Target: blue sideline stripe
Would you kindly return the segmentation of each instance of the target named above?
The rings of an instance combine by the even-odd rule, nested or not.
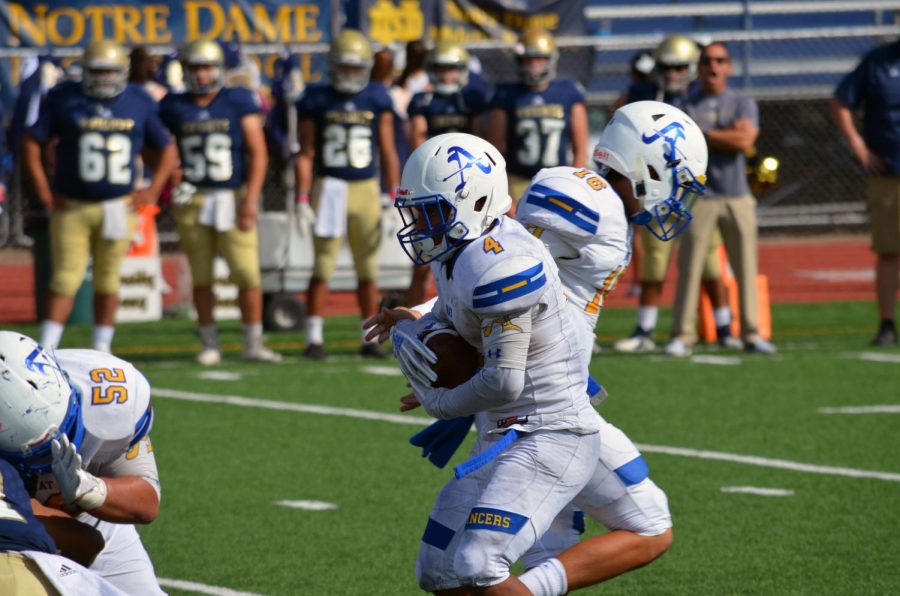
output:
[[[476,287],[473,293],[473,308],[481,308],[498,304],[526,295],[543,287],[546,282],[546,276],[543,271],[543,263],[539,263],[533,267],[527,270],[491,283]]]
[[[452,529],[443,525],[431,518],[429,518],[425,531],[422,538],[422,541],[443,551],[447,549],[455,533]]]
[[[568,221],[577,227],[593,234],[597,232],[600,218],[599,213],[588,208],[578,201],[551,188],[541,185],[535,185],[531,187],[531,192],[527,198],[527,202],[538,207],[548,210]]]
[[[649,477],[649,468],[643,456],[639,456],[617,468],[614,471],[626,486],[632,486],[639,483]]]

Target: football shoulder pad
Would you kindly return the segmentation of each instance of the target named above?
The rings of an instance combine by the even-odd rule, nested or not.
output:
[[[545,247],[516,221],[503,217],[491,231],[474,240],[464,251],[456,265],[454,276],[460,275],[461,287],[465,287],[471,296],[470,307],[480,318],[494,317],[510,313],[521,312],[541,302],[546,290],[548,279],[556,277],[555,266]]]
[[[56,354],[60,364],[69,376],[70,381],[81,393],[82,411],[85,428],[90,434],[104,441],[127,441],[131,443],[148,433],[152,418],[152,411],[150,407],[150,386],[145,376],[130,363],[114,356],[92,350],[58,350]]]

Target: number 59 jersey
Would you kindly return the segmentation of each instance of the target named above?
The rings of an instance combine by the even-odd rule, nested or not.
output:
[[[131,364],[112,355],[92,350],[65,349],[56,351],[56,355],[61,368],[68,374],[70,382],[80,391],[85,435],[79,452],[82,456],[84,468],[96,474],[103,466],[119,458],[148,434],[152,424],[153,414],[150,402],[150,385],[146,378]]]
[[[328,85],[309,86],[298,102],[298,118],[314,120],[316,132],[315,143],[315,175],[333,177],[351,181],[372,179],[378,176],[376,156],[379,148],[378,120],[381,114],[392,110],[392,102],[383,84],[370,82],[363,90],[355,94],[347,94],[338,92]]]
[[[499,86],[489,106],[507,111],[506,149],[507,169],[511,174],[531,179],[541,168],[567,165],[572,161],[569,156],[571,145],[571,113],[573,105],[586,102],[583,89],[575,82],[562,80],[551,82],[549,87],[542,91],[535,91],[520,83],[512,83]]]
[[[136,158],[145,145],[159,150],[170,143],[170,134],[159,118],[159,107],[146,91],[134,84],[128,84],[122,93],[112,99],[104,100],[93,99],[83,93],[79,83],[65,82],[50,90],[41,106],[39,118],[28,130],[28,134],[43,145],[54,138],[58,138],[56,169],[52,185],[55,191],[82,201],[98,201],[128,195],[134,187]]]
[[[260,107],[251,91],[237,87],[223,87],[208,105],[202,106],[195,103],[191,93],[168,94],[160,103],[160,114],[163,121],[177,138],[184,176],[187,181],[200,188],[238,188],[245,182],[244,159],[244,135],[240,121],[246,116],[259,112]]]

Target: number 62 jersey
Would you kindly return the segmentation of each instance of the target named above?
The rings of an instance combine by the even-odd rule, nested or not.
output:
[[[135,178],[135,160],[145,145],[155,149],[162,149],[170,143],[170,134],[160,120],[158,106],[146,91],[134,84],[128,84],[122,93],[113,98],[105,100],[91,98],[84,94],[79,83],[65,82],[50,90],[41,107],[39,118],[28,130],[28,134],[43,145],[53,138],[59,139],[53,187],[55,191],[81,201],[98,201],[125,196],[132,192]]]
[[[191,93],[168,94],[160,103],[160,117],[177,138],[184,176],[187,181],[200,188],[238,188],[245,183],[244,160],[244,137],[241,121],[245,116],[259,112],[260,107],[251,91],[238,87],[222,87],[209,104],[203,106],[196,104]]]

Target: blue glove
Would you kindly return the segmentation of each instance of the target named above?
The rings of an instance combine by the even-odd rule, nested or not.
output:
[[[592,406],[597,407],[608,397],[608,394],[603,386],[591,376],[589,374],[587,392]]]
[[[422,447],[422,456],[427,457],[436,467],[441,468],[445,467],[468,434],[470,428],[474,421],[474,415],[446,420],[438,420],[410,438],[410,443],[415,446]]]

